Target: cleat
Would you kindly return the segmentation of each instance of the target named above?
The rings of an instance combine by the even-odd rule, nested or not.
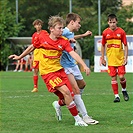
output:
[[[129,99],[129,97],[127,91],[122,91],[125,102],[126,101],[130,100]]]
[[[34,88],[31,92],[38,92],[38,88]]]
[[[120,102],[120,98],[118,97],[117,96],[114,100],[114,103],[119,102]]]
[[[13,72],[17,72],[16,68]]]
[[[57,106],[58,102],[59,101],[54,101],[52,104],[56,112],[56,116],[58,121],[61,121],[62,120],[62,116],[61,109],[59,106],[58,104]]]
[[[83,121],[87,124],[89,124],[94,125],[99,123],[99,121],[95,120],[88,116],[84,116],[86,117],[83,117]]]
[[[75,121],[75,126],[89,126],[81,119],[77,121]]]
[[[18,72],[22,72],[24,70],[18,70]]]

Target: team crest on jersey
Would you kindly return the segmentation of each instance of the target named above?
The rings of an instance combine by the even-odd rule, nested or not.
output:
[[[110,36],[110,34],[107,34],[107,36]]]
[[[116,35],[119,37],[122,35],[118,34]]]
[[[62,49],[62,45],[58,45],[58,48]]]
[[[43,44],[47,44],[49,43],[45,41]]]

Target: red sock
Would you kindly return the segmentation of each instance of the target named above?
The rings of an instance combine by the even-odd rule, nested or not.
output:
[[[111,83],[114,94],[118,94],[118,84],[116,80],[112,80]]]
[[[64,100],[58,100],[58,104],[61,106],[67,105],[64,103]]]
[[[28,71],[28,68],[26,68],[25,71]]]
[[[67,105],[67,107],[72,115],[73,116],[77,116],[78,114],[78,112],[75,104],[73,100],[68,107]]]
[[[38,88],[38,76],[33,76],[34,86],[34,88]]]
[[[120,82],[120,83],[123,89],[127,88],[126,87],[126,79],[125,79],[121,81]]]

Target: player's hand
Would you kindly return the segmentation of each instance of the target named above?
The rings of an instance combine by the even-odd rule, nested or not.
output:
[[[101,59],[101,64],[104,66],[106,66],[106,61],[103,59]]]
[[[92,34],[92,32],[88,30],[88,32],[87,30],[84,34],[84,36],[91,36]]]
[[[12,55],[11,55],[8,57],[9,59],[18,60],[20,59],[19,56],[18,56],[14,54]]]
[[[124,59],[124,61],[123,65],[127,65],[127,59]]]
[[[84,67],[84,70],[87,76],[91,75],[90,74],[90,69],[88,67]]]

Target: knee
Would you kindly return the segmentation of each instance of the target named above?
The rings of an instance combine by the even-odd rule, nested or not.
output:
[[[126,80],[125,79],[123,75],[122,75],[119,76],[120,81]]]
[[[71,95],[69,89],[66,89],[63,93],[63,95],[64,97],[69,96]]]
[[[81,89],[85,88],[86,84],[86,82],[84,81],[80,84],[78,84],[79,88]]]
[[[34,69],[34,75],[38,75],[38,69]]]

